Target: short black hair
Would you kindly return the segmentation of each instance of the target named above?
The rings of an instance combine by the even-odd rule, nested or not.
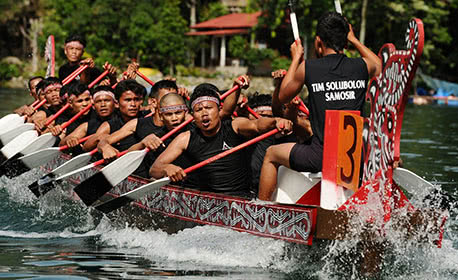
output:
[[[195,88],[190,98],[190,103],[191,105],[193,101],[199,97],[204,96],[208,96],[217,98],[220,102],[221,103],[220,95],[220,91],[219,90],[215,85],[208,83],[202,83]]]
[[[142,100],[144,98],[146,94],[146,90],[144,86],[132,79],[127,79],[129,80],[124,80],[118,83],[118,84],[115,89],[115,96],[117,100],[119,100],[123,93],[130,90],[130,91],[134,92],[137,96],[141,96]]]
[[[82,36],[78,34],[72,34],[68,36],[65,40],[65,44],[70,43],[68,42],[76,41],[80,42],[83,46],[84,48],[86,45],[86,41],[83,36]]]
[[[319,18],[317,26],[316,34],[322,40],[326,47],[330,48],[338,52],[343,50],[347,44],[347,38],[349,30],[349,25],[347,21],[341,14],[334,12],[327,12]]]
[[[65,85],[64,84],[60,90],[60,96],[63,97],[64,97],[66,93],[68,98],[68,96],[70,91],[70,87],[71,88],[77,84],[78,82],[74,80],[73,81]]]
[[[98,92],[101,91],[108,91],[113,93],[114,95],[114,91],[112,87],[103,85],[102,86],[98,86],[94,88],[90,89],[91,93],[91,95],[93,95]]]
[[[86,84],[80,83],[78,83],[70,87],[68,92],[69,96],[72,95],[79,96],[79,95],[84,93],[87,89],[88,91],[88,86]]]
[[[41,84],[40,89],[44,89],[50,85],[55,84],[61,84],[61,80],[55,77],[49,77],[44,79],[38,84]]]
[[[30,78],[28,82],[28,87],[30,91],[31,89],[31,82],[36,79],[44,80],[43,79],[45,78],[41,76],[34,76]]]
[[[150,92],[149,97],[157,99],[159,92],[162,89],[174,89],[177,91],[178,91],[178,87],[175,81],[169,80],[160,80],[153,85]]]
[[[259,92],[255,92],[255,94],[254,94],[249,97],[248,98],[248,105],[253,109],[260,106],[271,106],[272,104],[272,96],[268,94],[259,94]]]

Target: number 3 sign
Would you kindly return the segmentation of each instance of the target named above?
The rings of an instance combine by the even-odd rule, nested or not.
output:
[[[326,110],[326,117],[324,141],[322,179],[321,206],[328,209],[335,209],[343,203],[354,192],[358,190],[361,161],[362,142],[363,118],[359,116],[359,111]]]

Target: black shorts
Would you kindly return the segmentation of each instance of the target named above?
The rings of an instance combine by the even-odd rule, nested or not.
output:
[[[312,139],[309,143],[305,144],[295,144],[292,148],[290,153],[289,162],[291,169],[301,172],[321,172],[322,168],[323,146],[320,142],[317,137],[312,137]]]

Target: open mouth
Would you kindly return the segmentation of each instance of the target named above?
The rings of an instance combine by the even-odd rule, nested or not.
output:
[[[202,118],[202,123],[203,127],[209,127],[210,123],[211,123],[210,119],[206,118],[204,118],[203,120]]]

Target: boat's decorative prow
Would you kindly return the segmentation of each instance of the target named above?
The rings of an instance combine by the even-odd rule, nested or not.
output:
[[[369,86],[366,97],[371,102],[371,108],[370,117],[366,120],[369,128],[365,134],[366,139],[363,182],[369,182],[375,180],[379,175],[383,178],[387,178],[391,181],[391,177],[393,163],[399,159],[400,151],[399,151],[402,122],[404,109],[407,102],[411,83],[413,79],[423,50],[424,40],[423,22],[419,19],[414,19],[410,21],[406,34],[406,50],[398,50],[391,44],[385,44],[378,53],[382,61],[382,73],[371,80]]]

